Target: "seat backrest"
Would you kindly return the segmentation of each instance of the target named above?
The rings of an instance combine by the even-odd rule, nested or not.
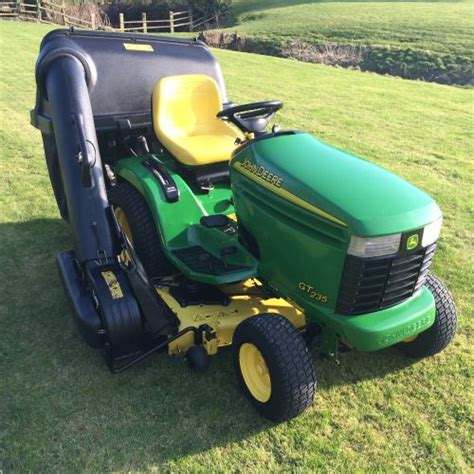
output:
[[[154,88],[152,108],[154,128],[158,138],[163,135],[170,136],[189,136],[206,134],[215,130],[218,120],[215,115],[222,110],[222,100],[220,90],[215,80],[206,75],[181,75],[165,77],[159,81]]]

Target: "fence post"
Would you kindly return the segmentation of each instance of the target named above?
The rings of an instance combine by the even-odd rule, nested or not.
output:
[[[96,28],[96,17],[95,12],[91,12],[91,27],[94,31]]]
[[[147,33],[147,16],[146,12],[143,12],[142,15],[142,19],[143,33]]]
[[[174,33],[174,12],[172,11],[169,12],[170,31],[172,33]]]
[[[65,13],[65,4],[64,0],[62,0],[61,9],[62,19],[64,27],[65,26],[67,25],[67,21]]]
[[[189,22],[189,30],[191,33],[194,29],[193,18],[193,10],[191,9],[188,10]]]
[[[37,19],[40,23],[42,19],[41,3],[41,0],[36,0],[37,15]]]
[[[123,32],[124,32],[125,28],[124,27],[124,15],[123,13],[119,13],[119,17],[120,31]]]
[[[18,14],[18,16],[21,16],[22,11],[21,8],[21,0],[16,0],[16,7]]]

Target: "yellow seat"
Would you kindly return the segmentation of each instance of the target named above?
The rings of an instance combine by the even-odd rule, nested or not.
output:
[[[162,78],[156,85],[153,92],[152,104],[154,129],[158,139],[165,148],[180,162],[189,166],[200,166],[229,160],[235,147],[236,138],[244,139],[243,134],[234,126],[217,118],[216,114],[222,110],[222,102],[220,90],[215,80],[205,75],[179,75]]]

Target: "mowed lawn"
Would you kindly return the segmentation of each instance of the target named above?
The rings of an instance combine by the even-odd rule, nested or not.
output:
[[[269,40],[279,45],[293,41],[318,44],[327,42],[345,45],[358,44],[428,51],[439,54],[461,55],[474,58],[474,3],[470,0],[466,2],[382,2],[344,1],[339,2],[308,0],[234,0],[232,5],[235,15],[235,24],[226,30],[245,36]]]
[[[276,426],[258,417],[238,389],[228,350],[215,357],[208,373],[201,376],[188,371],[182,359],[158,356],[119,376],[108,373],[99,353],[85,346],[74,328],[55,266],[55,253],[72,245],[68,228],[58,217],[43,158],[40,134],[29,125],[29,113],[35,97],[34,64],[40,39],[50,28],[39,25],[0,21],[0,456],[0,469],[5,472],[144,471],[248,471],[289,470],[333,472],[378,471],[403,471],[472,472],[473,406],[473,255],[472,238],[474,230],[473,90],[409,81],[293,61],[217,50],[231,98],[237,102],[279,98],[286,103],[278,118],[282,126],[306,130],[335,145],[365,157],[396,172],[435,197],[445,214],[444,230],[433,269],[452,289],[458,307],[460,322],[458,335],[448,349],[434,358],[413,362],[393,348],[370,354],[347,352],[340,356],[340,365],[314,356],[319,388],[313,407],[297,419]]]

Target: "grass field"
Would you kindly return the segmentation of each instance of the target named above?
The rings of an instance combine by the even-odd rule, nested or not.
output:
[[[286,104],[278,119],[283,126],[307,130],[335,145],[364,156],[396,172],[435,197],[445,214],[445,224],[433,270],[450,286],[458,306],[460,325],[457,337],[446,351],[431,359],[413,363],[392,349],[373,354],[342,353],[339,366],[314,358],[320,387],[313,407],[297,420],[276,426],[257,417],[236,386],[229,353],[222,351],[213,361],[210,372],[200,376],[189,372],[181,359],[156,357],[121,375],[110,375],[98,353],[84,345],[74,328],[53,261],[57,251],[72,247],[68,227],[60,220],[49,185],[39,133],[29,125],[29,111],[35,102],[34,63],[41,37],[49,30],[47,26],[0,21],[0,269],[0,469],[5,472],[150,471],[220,471],[317,470],[322,472],[395,471],[473,472],[473,404],[473,256],[472,238],[474,234],[473,91],[248,54],[217,50],[232,100],[240,102],[280,97]]]
[[[206,34],[206,41],[215,46],[282,57],[288,57],[309,62],[333,65],[400,77],[441,83],[474,86],[474,2],[435,2],[414,1],[410,2],[394,1],[383,2],[307,0],[234,0],[232,7],[233,16],[230,26]],[[235,33],[240,41],[235,42]]]
[[[236,16],[236,25],[228,29],[244,35],[268,39],[277,43],[297,40],[305,42],[332,42],[342,44],[359,44],[428,50],[433,52],[466,55],[474,58],[474,2],[374,2],[344,1],[340,2],[301,0],[234,0],[233,5]]]

